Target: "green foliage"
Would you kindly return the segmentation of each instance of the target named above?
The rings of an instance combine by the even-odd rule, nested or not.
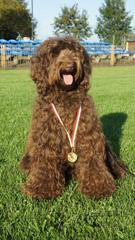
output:
[[[23,195],[20,189],[23,180],[25,182],[25,176],[19,171],[18,164],[19,160],[23,154],[27,135],[30,124],[31,113],[35,94],[35,86],[30,79],[28,70],[8,70],[0,71],[0,240],[92,240],[135,240],[135,182],[133,178],[128,175],[123,181],[117,181],[117,192],[111,197],[107,199],[102,199],[98,201],[85,198],[84,196],[76,192],[76,184],[71,182],[69,184],[62,195],[55,200],[45,201],[37,201]],[[134,105],[135,99],[135,83],[134,79],[135,73],[135,68],[134,67],[96,68],[93,69],[92,89],[91,93],[93,96],[99,113],[102,118],[106,119],[106,124],[110,124],[110,127],[106,128],[106,132],[107,136],[111,136],[111,141],[114,146],[119,147],[121,157],[128,165],[131,170],[135,169],[135,122],[134,118],[135,114],[135,109]],[[121,128],[121,133],[117,126],[116,122],[120,123],[123,113],[128,116]],[[116,121],[112,121],[109,117],[112,113],[117,115]]]
[[[130,16],[129,12],[126,11],[125,5],[125,1],[123,0],[104,0],[104,4],[99,8],[99,12],[100,14],[98,18],[97,16],[97,26],[95,32],[101,40],[112,42],[113,42],[114,39],[114,44],[121,45],[124,37],[125,39],[132,30],[131,25],[132,16]]]
[[[74,37],[79,40],[83,40],[91,36],[92,34],[91,29],[88,22],[88,15],[86,10],[83,10],[81,14],[79,10],[77,4],[76,4],[71,7],[65,7],[61,9],[61,14],[57,17],[55,17],[54,22],[54,29],[55,33],[57,36],[62,35],[70,35]]]
[[[128,40],[135,41],[135,32],[133,32],[128,35]]]
[[[36,25],[36,21],[31,19],[33,18],[32,17],[30,13],[24,0],[0,0],[0,38],[9,39],[16,39],[18,35],[21,35],[21,37],[31,37],[32,29],[32,22],[33,20],[34,29],[35,31]]]

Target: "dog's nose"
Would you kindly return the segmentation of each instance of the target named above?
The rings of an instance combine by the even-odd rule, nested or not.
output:
[[[70,71],[68,72],[73,71],[76,69],[76,63],[69,63],[65,64],[65,67],[64,67],[66,71]]]

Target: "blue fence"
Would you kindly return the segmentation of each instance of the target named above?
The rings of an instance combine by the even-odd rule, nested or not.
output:
[[[41,44],[41,41],[36,41],[38,40],[34,41],[30,40],[26,41],[22,40],[9,40],[9,41],[2,39],[0,39],[0,45],[1,46],[5,45],[6,47],[5,53],[6,55],[15,56],[32,56],[35,52],[36,48]],[[0,47],[0,56],[2,53],[2,48]]]
[[[86,48],[87,52],[91,55],[110,55],[112,50],[112,46],[111,43],[107,42],[81,42],[82,45]],[[130,55],[135,53],[133,52],[125,51],[127,50],[119,47],[115,47],[114,53],[117,55],[117,54],[120,55],[128,54]]]
[[[33,40],[35,41],[29,40],[9,40],[9,41],[2,39],[0,39],[0,46],[2,46],[3,45],[7,46],[6,47],[6,55],[15,56],[32,56],[35,52],[37,48],[42,42],[43,41],[37,40]],[[110,55],[111,53],[111,43],[107,42],[93,42],[85,41],[80,43],[86,48],[87,52],[91,55]],[[133,52],[129,52],[122,48],[115,47],[115,54],[134,54]],[[2,50],[1,47],[0,48],[0,55],[2,54]]]

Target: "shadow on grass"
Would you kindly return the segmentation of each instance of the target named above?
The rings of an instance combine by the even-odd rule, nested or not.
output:
[[[122,134],[123,126],[127,119],[127,114],[122,112],[118,113],[112,113],[102,116],[101,119],[103,127],[103,130],[105,135],[107,139],[111,144],[115,153],[119,156],[120,154],[120,145],[122,137]]]

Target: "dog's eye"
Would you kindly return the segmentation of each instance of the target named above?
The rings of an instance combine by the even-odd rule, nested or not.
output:
[[[57,47],[55,47],[51,49],[52,56],[53,55],[59,55],[60,51],[61,50]]]

